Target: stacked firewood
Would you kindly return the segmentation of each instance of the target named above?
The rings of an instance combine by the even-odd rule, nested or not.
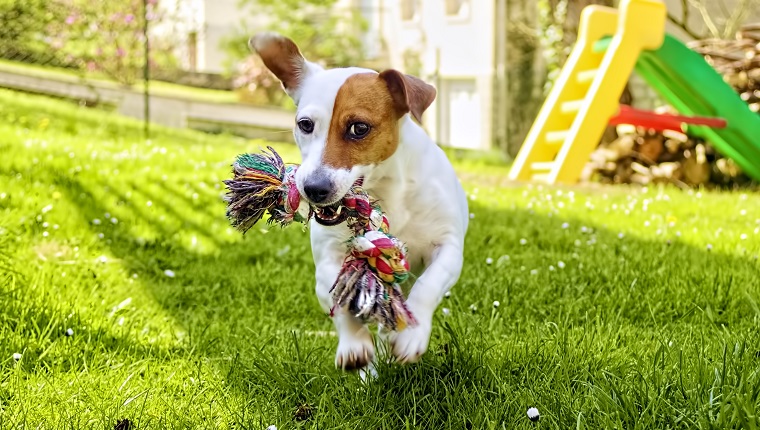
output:
[[[760,23],[745,26],[738,32],[736,40],[725,40],[709,39],[697,41],[690,44],[690,48],[703,55],[709,64],[715,68],[724,78],[740,95],[742,99],[748,103],[753,111],[760,112]]]
[[[683,187],[710,185],[721,186],[732,186],[749,184],[750,180],[733,161],[716,152],[711,144],[698,138],[674,131],[657,132],[634,126],[619,126],[609,130],[608,136],[592,155],[583,175],[583,179],[611,183],[633,183],[645,185],[652,183],[673,183]],[[704,56],[708,63],[712,65],[737,92],[753,111],[760,112],[760,24],[743,26],[736,40],[703,40],[692,43],[690,47]],[[666,113],[676,113],[668,107],[662,107],[657,112]]]

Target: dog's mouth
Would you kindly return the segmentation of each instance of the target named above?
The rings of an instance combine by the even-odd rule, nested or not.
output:
[[[320,224],[326,226],[333,226],[342,223],[348,216],[348,210],[342,206],[340,201],[332,205],[314,208],[314,219]]]

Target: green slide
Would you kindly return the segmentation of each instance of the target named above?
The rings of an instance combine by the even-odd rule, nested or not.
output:
[[[711,66],[698,54],[670,35],[666,35],[663,45],[656,51],[643,51],[636,65],[636,72],[669,104],[683,115],[723,118],[727,121],[727,128],[716,129],[700,126],[689,126],[689,133],[699,136],[712,143],[721,154],[734,160],[744,172],[756,180],[760,181],[760,115],[750,110],[748,106]],[[610,39],[606,38],[596,44],[595,49],[599,51],[606,49]]]

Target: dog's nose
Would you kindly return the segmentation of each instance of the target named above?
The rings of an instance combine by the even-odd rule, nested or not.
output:
[[[332,185],[330,179],[318,176],[317,177],[308,179],[304,184],[304,190],[306,197],[314,203],[321,203],[325,201],[331,193]]]

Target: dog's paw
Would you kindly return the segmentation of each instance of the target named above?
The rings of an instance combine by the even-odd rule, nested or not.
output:
[[[393,354],[397,362],[404,364],[417,362],[427,350],[431,333],[431,323],[427,322],[419,322],[414,326],[408,327],[399,333],[396,333],[390,337],[390,342]]]
[[[367,327],[363,327],[360,331],[351,336],[344,336],[339,341],[335,361],[336,367],[345,370],[355,370],[364,368],[371,363],[374,358],[375,352],[372,336]]]

